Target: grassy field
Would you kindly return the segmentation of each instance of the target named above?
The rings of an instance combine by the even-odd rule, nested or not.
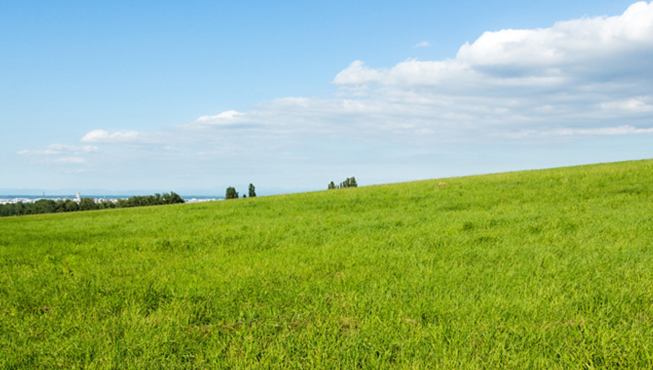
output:
[[[542,369],[653,368],[653,160],[639,161],[427,181],[218,202],[15,217],[0,219],[0,369],[64,368],[118,369],[129,368],[209,369],[216,368],[446,368],[538,368]]]

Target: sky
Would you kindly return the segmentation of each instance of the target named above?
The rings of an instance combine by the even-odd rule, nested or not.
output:
[[[653,3],[612,0],[527,2],[506,0],[490,2],[472,1],[328,1],[294,2],[285,1],[87,2],[0,1],[0,192],[35,191],[175,191],[182,194],[219,195],[230,185],[243,192],[253,182],[261,194],[325,189],[329,181],[339,182],[352,175],[363,185],[625,160],[653,158]]]

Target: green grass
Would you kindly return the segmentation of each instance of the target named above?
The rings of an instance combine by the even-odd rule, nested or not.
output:
[[[122,369],[127,368],[401,368],[538,368],[542,369],[653,368],[653,160],[639,161],[416,182],[220,202],[16,217],[0,219],[0,369],[54,368]]]

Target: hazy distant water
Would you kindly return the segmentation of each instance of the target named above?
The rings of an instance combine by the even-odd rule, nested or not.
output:
[[[26,203],[30,203],[40,199],[60,200],[61,199],[75,199],[77,195],[53,195],[39,196],[17,195],[0,195],[0,204],[21,202]],[[219,200],[225,198],[222,196],[181,196],[188,203],[211,201]],[[104,199],[107,200],[126,199],[132,196],[114,196],[92,195],[80,195],[84,198],[92,198],[98,200]]]

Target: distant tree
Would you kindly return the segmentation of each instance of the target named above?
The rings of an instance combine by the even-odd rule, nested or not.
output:
[[[9,204],[7,205],[9,209],[9,215],[15,216],[16,215],[20,215],[20,210],[18,207],[18,203],[14,203],[16,204]]]
[[[138,206],[143,206],[147,205],[146,200],[146,198],[142,196],[135,196],[129,199],[132,199],[132,202],[133,206],[137,207]]]
[[[14,204],[14,215],[20,215],[24,214],[24,205],[22,202],[18,202]]]
[[[13,205],[9,203],[5,204],[0,204],[0,216],[5,217],[14,215],[13,212]]]
[[[81,198],[78,203],[70,199],[60,200],[55,201],[47,199],[40,199],[34,202],[28,203],[19,202],[14,204],[0,204],[0,216],[22,215],[82,211],[100,209],[146,206],[162,204],[185,203],[179,194],[172,192],[170,194],[166,193],[162,196],[158,194],[146,196],[133,196],[127,199],[120,198],[115,201],[105,200],[96,203],[94,199],[90,198]],[[236,199],[239,193],[235,193]]]
[[[144,200],[145,205],[150,206],[158,205],[158,202],[156,197],[152,195],[149,195],[145,197]]]
[[[116,206],[117,205],[113,202],[105,199],[98,203],[98,208],[101,209],[106,209],[115,208]]]
[[[170,198],[170,202],[169,204],[185,203],[185,202],[177,193],[173,192],[171,192]]]
[[[336,189],[336,186],[332,180],[328,185],[328,190]]]
[[[79,205],[79,210],[84,211],[89,210],[93,210],[97,209],[97,206],[93,198],[81,198]]]
[[[5,204],[2,211],[2,216],[15,216],[16,214],[15,205],[10,203],[6,204]]]
[[[126,207],[136,207],[141,205],[140,197],[138,196],[133,196],[127,199],[126,199],[123,206]]]
[[[161,198],[162,204],[170,204],[170,194],[166,193],[164,193]]]
[[[256,197],[255,188],[255,186],[251,183],[250,182],[248,191],[250,199],[252,197]]]
[[[44,213],[54,213],[56,209],[56,205],[55,201],[47,199],[42,199],[35,201],[33,204],[33,213],[43,214]]]
[[[247,195],[245,194],[243,194],[243,198],[247,198]]]
[[[65,211],[67,212],[71,212],[78,211],[79,209],[79,207],[77,203],[69,199],[66,199],[65,202]]]
[[[226,190],[226,194],[225,199],[237,199],[238,197],[238,191],[237,193],[234,187],[228,187]]]
[[[345,181],[341,182],[337,188],[344,188],[353,187],[357,187],[357,183],[354,176],[350,178],[347,178]]]
[[[55,212],[57,213],[62,212],[66,212],[66,204],[64,200],[60,199],[56,201],[55,208]]]
[[[357,183],[355,177],[352,176],[350,179],[350,187],[357,187]]]

